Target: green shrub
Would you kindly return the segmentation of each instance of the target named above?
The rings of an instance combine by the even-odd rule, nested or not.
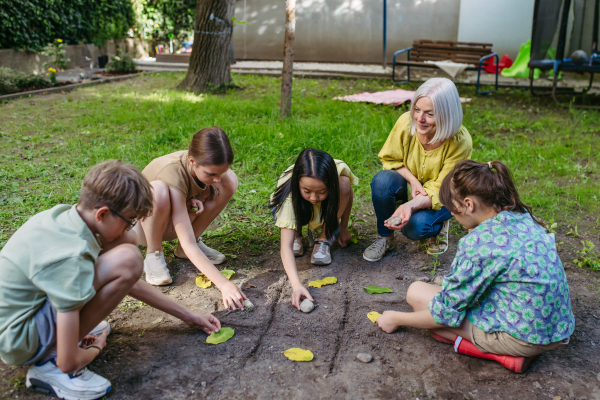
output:
[[[110,73],[130,73],[136,71],[136,65],[132,55],[127,53],[111,57],[110,61],[106,66],[106,71]]]
[[[8,94],[17,92],[23,89],[39,89],[52,86],[52,84],[45,76],[24,73],[5,67],[0,67],[0,95]]]

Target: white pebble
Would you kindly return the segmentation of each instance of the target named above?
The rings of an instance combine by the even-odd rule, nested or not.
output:
[[[243,304],[244,308],[250,310],[254,309],[255,306],[254,305],[250,300],[244,300]]]
[[[357,357],[358,360],[364,363],[368,363],[372,360],[372,356],[370,354],[366,353],[358,353],[356,357]]]
[[[300,308],[302,312],[307,313],[311,312],[314,308],[314,306],[313,302],[308,299],[304,299],[300,305]]]

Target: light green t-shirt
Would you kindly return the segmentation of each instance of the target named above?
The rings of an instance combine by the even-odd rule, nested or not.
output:
[[[66,312],[79,308],[92,299],[95,294],[93,283],[95,271],[94,267],[102,246],[80,216],[75,205],[58,205],[32,217],[15,232],[0,252],[0,357],[5,363],[17,365],[25,362],[35,355],[39,345],[38,332],[34,317],[36,312],[42,307],[47,297],[58,312]]]

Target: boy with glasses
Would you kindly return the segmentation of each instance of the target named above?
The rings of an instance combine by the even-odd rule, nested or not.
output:
[[[143,259],[137,247],[137,236],[131,230],[138,220],[148,217],[152,211],[152,191],[148,182],[135,166],[115,160],[109,160],[93,167],[84,178],[78,205],[59,205],[35,215],[13,234],[0,253],[0,356],[5,363],[15,365],[30,365],[25,384],[36,391],[66,399],[97,399],[110,391],[111,385],[108,380],[84,368],[102,353],[110,327],[104,320],[127,294],[182,320],[190,326],[199,328],[210,334],[219,330],[220,324],[216,317],[196,313],[178,304],[139,279],[143,270]]]

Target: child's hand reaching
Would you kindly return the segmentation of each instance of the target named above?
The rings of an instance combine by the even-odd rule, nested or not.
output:
[[[294,289],[292,296],[292,305],[298,309],[299,311],[300,309],[300,305],[302,298],[303,297],[307,298],[311,301],[314,302],[313,298],[312,297],[306,288],[302,286],[298,288]]]
[[[391,311],[386,311],[376,320],[376,324],[385,332],[390,334],[399,328],[399,324],[395,320],[395,316],[393,315],[397,312]]]
[[[223,298],[223,303],[226,309],[238,310],[237,309],[243,310],[243,301],[247,299],[246,295],[236,285],[228,281],[224,286],[219,288],[222,294]]]
[[[342,229],[341,228],[338,238],[338,242],[340,246],[344,248],[348,246],[348,241],[351,239],[352,235],[348,229],[347,227]]]
[[[210,334],[214,332],[218,332],[221,327],[220,321],[217,318],[210,314],[201,314],[193,312],[183,321],[189,326],[195,328],[202,329],[205,333]]]

